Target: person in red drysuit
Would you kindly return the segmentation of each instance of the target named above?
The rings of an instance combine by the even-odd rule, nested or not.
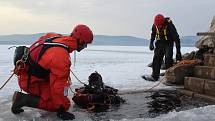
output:
[[[89,27],[81,24],[76,26],[70,36],[63,36],[59,34],[53,33],[49,33],[39,38],[39,40],[33,44],[30,48],[30,56],[31,60],[35,61],[34,59],[39,53],[35,51],[41,41],[45,40],[52,39],[52,44],[57,42],[57,46],[52,46],[45,50],[42,55],[37,62],[39,66],[48,71],[48,75],[43,78],[35,76],[31,71],[34,71],[34,68],[30,68],[27,63],[24,69],[19,70],[18,74],[18,83],[21,89],[25,91],[27,94],[20,92],[15,92],[13,96],[13,103],[11,109],[12,113],[18,114],[24,111],[22,108],[24,106],[42,109],[48,111],[57,112],[57,116],[63,120],[74,119],[75,117],[72,113],[67,112],[70,106],[70,100],[67,98],[68,94],[68,90],[70,85],[69,81],[70,77],[70,68],[71,64],[70,57],[69,53],[73,52],[75,50],[80,51],[93,41],[93,34]],[[58,46],[59,44],[62,46]]]

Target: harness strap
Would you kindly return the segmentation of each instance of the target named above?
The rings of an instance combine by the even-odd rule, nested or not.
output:
[[[30,65],[28,69],[28,74],[31,75],[35,76],[39,78],[43,78],[47,76],[50,72],[49,70],[45,69],[37,63],[35,62],[29,57],[28,64]]]
[[[168,40],[167,35],[167,26],[165,26],[164,31],[164,35],[166,40]]]
[[[31,75],[35,76],[39,78],[46,78],[49,74],[50,72],[51,71],[44,68],[40,65],[38,63],[40,59],[47,49],[51,48],[52,47],[62,47],[66,49],[68,52],[69,50],[69,46],[66,45],[62,43],[54,42],[53,41],[54,39],[62,37],[60,36],[53,36],[55,37],[51,37],[44,40],[45,42],[37,46],[30,51],[29,54],[30,55],[31,52],[37,48],[41,46],[43,46],[40,51],[36,59],[36,61],[34,60],[29,56],[28,59],[27,63],[29,64],[28,73],[28,81],[27,86],[29,90],[30,85]]]
[[[156,39],[159,40],[160,40],[160,33],[158,27],[156,25]]]
[[[164,33],[165,40],[168,40],[167,33],[167,26],[165,26],[163,30],[163,35]],[[159,40],[160,40],[160,32],[157,26],[156,27],[156,39]]]
[[[45,42],[44,45],[48,45],[61,46],[65,48],[70,48],[66,45],[61,43],[53,42],[49,43],[51,42]]]

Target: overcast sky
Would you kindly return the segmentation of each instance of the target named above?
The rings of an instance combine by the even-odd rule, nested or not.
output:
[[[213,16],[215,15],[215,0],[0,0],[0,35],[17,34],[27,34],[47,32],[56,32],[60,33],[69,34],[72,30],[75,25],[81,23],[86,24],[92,28],[94,34],[99,35],[125,35],[139,37],[148,39],[150,36],[151,28],[155,14],[161,13],[167,16],[171,17],[178,30],[178,31],[181,36],[192,35],[196,35],[197,32],[207,31]]]

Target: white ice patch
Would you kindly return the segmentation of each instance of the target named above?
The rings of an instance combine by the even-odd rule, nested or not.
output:
[[[76,53],[76,66],[74,67],[73,55],[71,55],[71,60],[73,64],[72,70],[81,81],[87,83],[88,77],[92,72],[98,71],[102,75],[104,83],[115,88],[119,88],[119,91],[128,90],[142,90],[147,89],[156,84],[158,82],[152,82],[146,81],[140,77],[144,74],[151,74],[151,68],[147,67],[148,64],[152,62],[153,52],[149,51],[148,47],[144,47],[138,46],[139,47],[131,46],[90,46],[80,53]],[[51,120],[57,120],[56,114],[46,112],[43,114],[40,113],[41,111],[29,109],[25,111],[22,115],[16,116],[11,113],[9,103],[11,103],[11,97],[14,91],[19,89],[15,76],[4,88],[0,93],[0,121],[8,120],[13,119],[19,120],[26,119],[32,120],[32,118],[36,118],[43,119],[44,115],[47,118]],[[144,118],[136,119],[132,121],[190,121],[215,121],[215,106],[209,106],[201,108],[186,111],[176,112],[171,112],[167,114],[151,119],[142,119]],[[7,48],[12,45],[0,45],[1,50],[0,57],[1,57],[0,62],[0,85],[2,85],[12,72],[9,71],[13,69],[13,50],[8,50]],[[73,91],[75,87],[84,85],[76,80],[71,73],[72,87]],[[88,120],[89,118],[87,114],[83,113],[83,117],[81,117],[79,111],[76,115],[77,120]],[[196,50],[196,48],[187,47],[182,49],[182,55],[186,52],[191,52],[192,50]],[[161,84],[158,88],[167,88],[166,86]],[[68,87],[65,91],[64,95],[68,95]],[[124,119],[121,121],[130,121],[130,119]]]

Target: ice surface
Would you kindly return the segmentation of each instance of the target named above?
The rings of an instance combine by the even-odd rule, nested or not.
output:
[[[214,109],[215,111],[215,106],[213,105],[211,106],[202,107],[198,108],[185,111],[177,112],[171,112],[167,114],[162,115],[155,118],[142,119],[142,118],[132,120],[135,121],[214,121],[215,119],[215,114]],[[120,120],[123,121],[129,121],[131,120],[125,119]]]
[[[82,52],[76,54],[76,61],[74,64],[74,56],[75,55],[71,54],[71,58],[73,66],[71,67],[76,76],[81,80],[86,83],[89,75],[94,71],[98,71],[102,75],[103,79],[106,84],[117,88],[121,91],[130,90],[139,90],[148,88],[157,83],[155,82],[149,82],[142,79],[140,75],[147,74],[151,74],[151,69],[146,66],[152,61],[153,53],[152,51],[149,51],[148,47],[134,46],[90,46]],[[20,115],[14,115],[10,112],[11,100],[11,96],[15,90],[19,90],[16,77],[13,77],[11,81],[5,86],[3,90],[0,90],[0,121],[9,120],[57,120],[55,113],[48,112],[35,109],[26,108],[24,113]],[[206,107],[178,112],[171,112],[167,114],[154,118],[148,119],[141,118],[133,119],[135,121],[143,120],[146,121],[168,121],[172,120],[177,121],[211,121],[215,120],[215,106],[208,106]],[[0,45],[0,85],[2,85],[10,75],[13,68],[13,55],[14,49],[8,50],[9,45]],[[87,113],[83,112],[75,112],[76,120],[92,120]],[[74,77],[71,73],[71,75],[73,84],[72,89],[76,87],[82,86]],[[182,53],[189,52],[197,49],[195,48],[186,47],[182,49]],[[167,88],[165,85],[161,85],[157,88]],[[127,121],[132,119],[121,119]],[[44,119],[43,117],[49,117]]]

